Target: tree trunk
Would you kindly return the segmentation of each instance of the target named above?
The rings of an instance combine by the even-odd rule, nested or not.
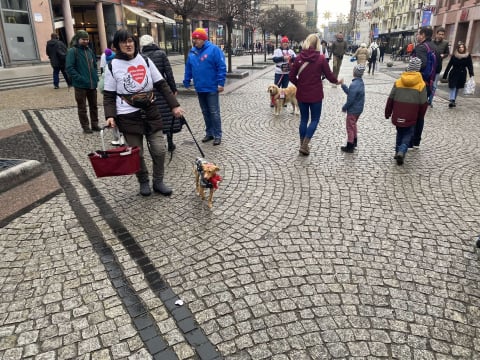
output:
[[[232,46],[232,40],[233,22],[233,18],[230,22],[230,20],[227,20],[226,24],[227,28],[227,60],[228,58],[227,65],[227,71],[228,73],[232,73],[232,55],[233,51]]]
[[[191,44],[189,43],[190,37],[190,31],[187,17],[185,16],[186,15],[182,16],[182,37],[183,45],[184,59],[185,63],[186,63],[190,49],[191,49]]]

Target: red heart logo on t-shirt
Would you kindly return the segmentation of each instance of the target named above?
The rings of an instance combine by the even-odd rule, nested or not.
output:
[[[137,67],[133,66],[128,67],[127,71],[131,74],[133,80],[139,84],[142,84],[145,78],[146,74],[146,70],[144,66],[142,65],[138,65]]]

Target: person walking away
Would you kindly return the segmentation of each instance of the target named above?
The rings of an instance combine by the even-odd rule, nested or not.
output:
[[[338,78],[343,58],[347,50],[347,44],[345,40],[344,42],[344,36],[341,32],[336,35],[336,39],[332,44],[331,49],[331,53],[333,57],[333,74]],[[334,88],[337,85],[333,85]]]
[[[355,59],[356,57],[357,64],[360,64],[365,66],[370,55],[369,54],[369,49],[368,51],[367,46],[365,43],[361,43],[360,47],[357,49],[354,55]]]
[[[426,26],[419,29],[416,35],[417,45],[414,49],[411,55],[413,57],[418,57],[421,61],[421,65],[420,72],[426,85],[427,94],[427,98],[429,98],[432,92],[432,85],[435,77],[436,65],[436,60],[438,57],[434,48],[431,40],[433,33],[432,27]],[[424,126],[424,117],[417,119],[411,145],[411,147],[419,148]]]
[[[321,117],[322,101],[324,97],[322,79],[323,74],[333,84],[342,84],[344,80],[338,80],[331,70],[325,58],[320,52],[320,40],[316,34],[309,34],[303,43],[302,50],[295,60],[289,74],[290,80],[297,88],[296,96],[300,110],[300,123],[299,127],[300,145],[299,154],[306,156],[310,154],[309,144],[316,130]]]
[[[459,41],[455,50],[451,57],[443,75],[443,80],[448,78],[449,96],[449,108],[456,107],[456,99],[458,94],[458,90],[464,88],[467,78],[467,69],[469,74],[470,78],[474,77],[472,58],[465,45],[463,42]]]
[[[434,80],[431,93],[428,101],[431,107],[433,107],[433,100],[436,90],[438,86],[438,82],[440,78],[440,74],[443,66],[442,61],[449,56],[449,46],[448,41],[444,40],[445,34],[445,30],[442,26],[436,30],[435,39],[431,43],[432,47],[436,50],[437,60],[437,64],[435,80]]]
[[[347,144],[341,147],[341,151],[349,153],[353,153],[355,148],[357,147],[357,123],[359,118],[363,111],[365,102],[365,86],[362,77],[365,70],[365,64],[357,64],[353,70],[353,78],[349,88],[344,84],[341,85],[342,89],[347,95],[346,103],[342,107],[342,112],[347,112],[346,121]]]
[[[369,48],[368,70],[368,74],[374,75],[374,73],[379,54],[378,47],[378,46],[375,41],[373,42],[372,42]]]
[[[384,61],[384,57],[386,49],[386,46],[384,42],[380,42],[379,49],[379,62],[383,63]]]
[[[289,40],[287,36],[283,36],[281,40],[280,48],[275,49],[272,59],[276,66],[275,67],[274,83],[280,88],[287,88],[289,83],[289,76],[290,68],[296,56],[295,51],[289,48]],[[270,107],[275,107],[275,101],[272,95]]]
[[[185,66],[184,78],[183,83],[186,89],[190,88],[192,78],[204,119],[206,136],[202,139],[203,143],[213,140],[213,145],[220,145],[222,137],[221,117],[220,110],[219,93],[223,92],[226,76],[226,67],[224,55],[220,48],[209,41],[205,30],[201,28],[197,28],[192,34],[192,40],[194,45],[190,51]]]
[[[405,157],[411,142],[417,120],[424,117],[428,106],[426,86],[419,71],[421,67],[421,59],[412,56],[407,67],[407,68],[395,82],[387,100],[385,111],[385,119],[391,118],[392,124],[396,126],[396,139],[395,154],[394,158],[398,165],[403,165]]]
[[[175,97],[178,93],[172,69],[168,58],[165,52],[160,49],[154,42],[153,36],[147,35],[143,35],[140,39],[140,43],[141,53],[151,59],[166,81],[170,89]],[[163,132],[167,138],[167,150],[171,153],[176,147],[173,141],[173,134],[172,129],[174,118],[168,103],[162,94],[154,89],[155,95],[155,103],[158,107],[162,116],[163,128]]]
[[[92,131],[100,131],[98,124],[97,88],[98,80],[96,56],[89,47],[89,34],[83,30],[79,30],[72,39],[71,46],[68,50],[66,60],[66,69],[71,79],[75,92],[75,99],[77,104],[79,120],[84,133],[92,133]],[[86,103],[88,100],[90,123],[87,114]]]
[[[136,174],[140,187],[140,194],[148,197],[151,193],[149,182],[149,175],[145,160],[144,137],[146,139],[147,145],[153,161],[153,190],[165,196],[171,196],[172,190],[164,183],[165,140],[162,131],[162,119],[157,106],[153,102],[153,87],[162,93],[169,104],[175,117],[181,117],[184,112],[162,76],[152,61],[143,58],[139,53],[139,46],[138,41],[128,30],[119,30],[114,34],[113,43],[117,53],[111,64],[111,71],[105,71],[104,97],[103,102],[106,121],[106,125],[110,127],[118,126],[130,146],[138,146],[140,150],[141,168]]]
[[[54,89],[59,89],[59,73],[61,72],[67,84],[68,88],[70,88],[71,84],[70,80],[65,70],[66,57],[67,51],[66,45],[61,41],[56,33],[52,33],[51,38],[46,45],[46,53],[50,60],[50,63],[53,69],[53,81]]]

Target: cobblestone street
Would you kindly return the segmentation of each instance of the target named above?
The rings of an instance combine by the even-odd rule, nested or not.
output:
[[[475,242],[480,230],[480,160],[478,128],[479,98],[458,97],[457,107],[449,110],[444,83],[427,114],[421,147],[408,152],[403,167],[394,161],[395,127],[383,117],[387,96],[403,65],[390,69],[382,64],[373,77],[365,73],[366,105],[359,121],[358,150],[353,154],[342,153],[339,147],[345,143],[345,114],[340,111],[347,95],[325,81],[321,122],[312,140],[310,157],[298,156],[298,116],[292,115],[290,107],[274,117],[266,89],[273,80],[272,65],[233,84],[221,98],[223,136],[221,145],[201,144],[207,159],[219,164],[222,179],[211,209],[195,194],[193,164],[199,153],[187,129],[174,137],[177,148],[166,170],[166,182],[175,189],[172,197],[140,197],[135,176],[97,179],[86,154],[101,147],[99,134],[82,134],[72,93],[63,88],[54,90],[49,86],[0,92],[0,129],[25,129],[0,141],[0,157],[37,159],[54,175],[60,190],[5,221],[0,231],[0,359],[130,359],[276,359],[480,359],[480,264]],[[203,119],[196,96],[180,95],[179,99],[196,139],[203,138]],[[353,64],[345,59],[340,75],[350,84]],[[181,82],[183,66],[175,67],[176,82]],[[248,57],[236,58],[236,65],[250,62]],[[16,143],[29,149],[15,149]]]

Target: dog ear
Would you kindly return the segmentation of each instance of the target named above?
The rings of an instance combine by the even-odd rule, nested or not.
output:
[[[219,167],[215,165],[214,167],[214,171],[217,171],[215,172],[220,171],[220,168]]]

